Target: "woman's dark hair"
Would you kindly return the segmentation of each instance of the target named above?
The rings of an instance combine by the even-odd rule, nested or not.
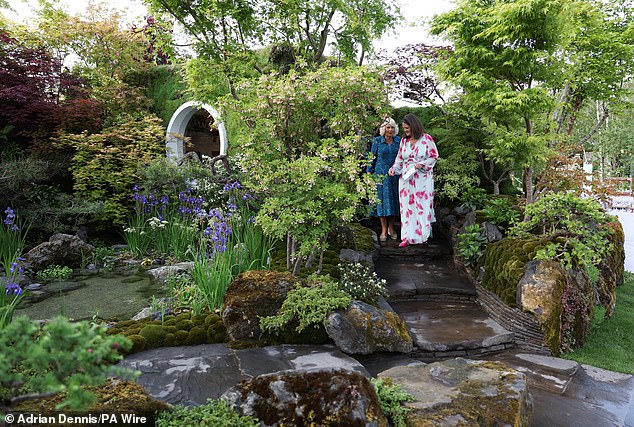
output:
[[[407,124],[410,128],[412,137],[418,140],[423,134],[424,134],[425,130],[419,118],[415,115],[411,113],[407,113],[403,119],[403,123]]]

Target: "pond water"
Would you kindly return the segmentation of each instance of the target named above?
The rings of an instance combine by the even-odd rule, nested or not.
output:
[[[53,281],[45,284],[40,290],[34,291],[24,300],[14,314],[15,316],[24,315],[35,320],[49,319],[58,315],[63,315],[76,320],[89,319],[95,317],[108,320],[128,320],[149,304],[153,295],[159,298],[164,295],[161,285],[152,282],[145,271],[132,270],[128,271],[104,272],[88,274],[76,274],[70,279],[66,281]]]

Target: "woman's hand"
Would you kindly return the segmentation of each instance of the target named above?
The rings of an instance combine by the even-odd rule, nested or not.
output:
[[[388,175],[390,176],[394,176],[394,172],[393,168],[390,168],[388,171]]]

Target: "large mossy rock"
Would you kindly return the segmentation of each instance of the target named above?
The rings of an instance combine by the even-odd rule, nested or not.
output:
[[[298,279],[289,273],[267,270],[252,270],[241,274],[234,279],[227,289],[221,311],[222,320],[226,328],[229,339],[233,341],[246,342],[256,342],[262,338],[262,332],[259,325],[259,318],[276,315],[285,299],[287,294],[298,283]]]
[[[621,223],[617,220],[605,224],[604,226],[610,228],[612,232],[610,242],[611,246],[607,256],[602,261],[599,267],[599,277],[596,286],[598,300],[606,308],[606,317],[611,317],[614,312],[616,301],[616,286],[624,283],[624,267],[625,255],[624,246],[625,238],[623,229]]]
[[[366,377],[357,372],[341,369],[326,369],[324,370],[289,370],[271,374],[261,375],[250,380],[243,381],[222,395],[239,414],[253,416],[260,420],[263,426],[355,426],[387,427],[387,419],[383,413],[373,386]]]
[[[413,348],[413,341],[404,322],[395,312],[381,309],[359,301],[353,301],[346,311],[335,311],[329,315],[326,330],[339,349],[348,354],[369,354],[379,351],[410,353]]]
[[[542,248],[547,244],[547,240],[538,237],[524,238],[507,238],[500,241],[491,243],[487,247],[481,259],[481,264],[484,268],[484,273],[482,277],[482,286],[493,292],[508,305],[512,307],[517,307],[516,295],[517,291],[517,284],[523,275],[527,263],[533,259],[538,250]]]
[[[384,379],[390,383],[399,385],[406,392],[414,397],[414,401],[403,404],[410,410],[407,416],[407,427],[426,426],[509,426],[518,427],[529,426],[532,415],[532,404],[525,375],[498,362],[478,361],[459,358],[423,365],[415,365],[394,367],[378,374],[379,378]]]
[[[554,355],[558,355],[563,351],[582,346],[588,333],[594,305],[594,289],[589,278],[581,272],[567,271],[557,261],[531,261],[526,265],[524,274],[517,285],[517,304],[523,311],[533,314],[541,327],[546,345]]]
[[[25,256],[26,262],[29,267],[34,270],[41,270],[52,265],[59,265],[77,268],[81,266],[83,262],[95,253],[95,247],[85,242],[76,236],[59,233],[51,236],[48,242],[43,242],[29,251]]]

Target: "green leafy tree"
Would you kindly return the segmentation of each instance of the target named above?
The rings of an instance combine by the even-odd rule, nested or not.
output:
[[[282,54],[285,63],[319,64],[324,61],[328,45],[332,48],[333,55],[345,62],[362,63],[365,56],[372,48],[371,41],[381,36],[398,19],[398,11],[393,0],[294,0],[266,2],[251,0],[242,0],[229,2],[218,0],[204,0],[196,3],[195,8],[189,3],[176,0],[145,0],[150,10],[158,15],[171,16],[191,38],[198,57],[213,64],[216,71],[225,78],[222,84],[227,84],[233,96],[237,97],[236,86],[243,77],[263,72],[262,62],[253,49],[257,46],[272,45],[271,59]]]
[[[164,155],[164,130],[158,117],[148,116],[140,118],[131,118],[127,121],[106,128],[100,133],[90,135],[80,134],[61,134],[55,141],[56,146],[62,149],[74,149],[71,166],[75,192],[88,200],[97,201],[104,201],[104,212],[102,217],[96,219],[103,222],[101,226],[111,222],[121,225],[124,223],[133,192],[133,188],[139,179],[138,169],[141,164],[148,163]]]
[[[530,0],[481,2],[474,0],[462,0],[455,10],[435,17],[432,23],[432,33],[445,36],[454,43],[454,54],[440,61],[438,71],[462,90],[460,99],[468,113],[481,119],[484,129],[490,136],[487,157],[521,172],[524,190],[529,203],[534,199],[534,184],[538,171],[558,167],[555,163],[548,163],[555,150],[564,151],[566,155],[573,155],[579,142],[570,140],[581,105],[591,100],[617,99],[623,95],[621,83],[631,75],[633,53],[631,45],[631,13],[625,13],[617,3],[593,1]],[[606,46],[606,39],[612,40],[613,46]],[[605,120],[600,118],[597,125],[601,126]]]
[[[301,75],[293,72],[281,77],[265,76],[256,81],[245,82],[240,91],[240,102],[226,97],[225,109],[235,112],[241,119],[242,130],[236,135],[235,144],[243,157],[241,163],[245,173],[244,184],[264,197],[256,220],[269,235],[287,241],[288,267],[298,272],[302,261],[310,262],[314,256],[325,249],[327,235],[335,226],[352,220],[356,211],[365,199],[372,199],[374,192],[374,185],[369,176],[362,173],[364,144],[361,137],[370,131],[371,127],[380,121],[384,107],[384,92],[377,73],[364,68],[352,67],[348,68],[323,68]]]

